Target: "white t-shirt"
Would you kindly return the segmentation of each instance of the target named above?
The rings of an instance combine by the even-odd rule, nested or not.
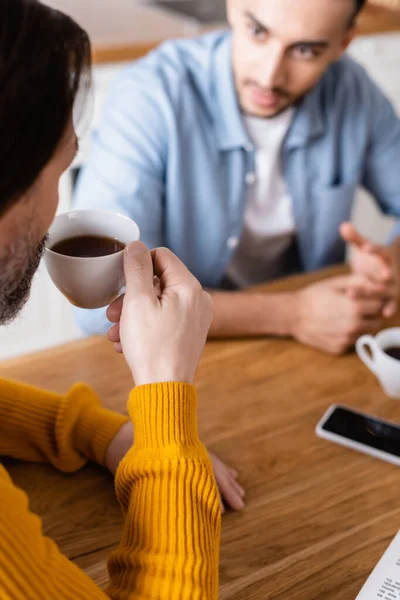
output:
[[[292,121],[295,109],[290,108],[274,118],[264,119],[244,116],[244,122],[255,148],[256,174],[248,174],[246,181],[251,186],[244,216],[244,227],[241,239],[226,274],[231,281],[240,287],[246,287],[278,277],[282,274],[286,252],[292,244],[295,231],[295,224],[291,199],[281,169],[281,148]]]

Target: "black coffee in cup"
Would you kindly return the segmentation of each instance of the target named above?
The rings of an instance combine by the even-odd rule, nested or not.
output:
[[[392,347],[384,348],[384,352],[391,357],[395,359],[400,361],[400,346],[390,346]]]
[[[83,236],[70,237],[58,242],[51,247],[51,250],[56,253],[71,257],[86,258],[95,258],[114,254],[124,250],[126,245],[117,239],[104,236],[88,235],[81,235]]]

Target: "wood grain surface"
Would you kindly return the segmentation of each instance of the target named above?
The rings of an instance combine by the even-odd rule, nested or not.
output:
[[[370,35],[400,31],[400,5],[398,0],[385,0],[375,0],[375,2],[367,4],[365,8],[360,15],[359,20],[359,35]]]
[[[163,40],[144,43],[134,43],[136,42],[120,44],[119,43],[103,45],[94,43],[93,50],[93,62],[96,64],[115,63],[133,61],[139,59],[158,46]]]
[[[338,358],[328,356],[290,340],[260,339],[208,343],[197,377],[201,437],[208,447],[238,469],[247,492],[247,506],[241,514],[228,513],[223,519],[220,600],[353,600],[388,544],[400,527],[400,471],[395,467],[318,439],[313,431],[318,421],[331,403],[341,403],[400,422],[400,402],[386,398],[373,376],[353,354]],[[112,478],[102,469],[90,465],[75,475],[62,475],[51,467],[6,461],[5,465],[17,485],[28,491],[32,509],[43,517],[45,533],[58,543],[62,551],[104,588],[107,581],[106,560],[121,535],[122,516],[114,495]],[[0,369],[0,376],[14,378],[63,392],[77,380],[88,382],[96,389],[108,407],[124,412],[132,380],[123,358],[114,354],[111,346],[103,339],[93,338],[50,351],[3,363]],[[337,271],[329,271],[322,274],[297,278],[269,286],[270,291],[293,289]],[[400,324],[400,316],[388,324]]]

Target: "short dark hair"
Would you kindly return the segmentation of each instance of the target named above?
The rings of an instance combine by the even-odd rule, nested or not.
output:
[[[30,189],[42,170],[52,157],[62,138],[72,117],[75,100],[82,87],[90,86],[91,58],[91,49],[88,35],[74,20],[60,12],[42,4],[39,0],[1,0],[0,5],[0,214]]]
[[[355,14],[356,16],[363,7],[366,3],[366,0],[356,0],[356,12]]]

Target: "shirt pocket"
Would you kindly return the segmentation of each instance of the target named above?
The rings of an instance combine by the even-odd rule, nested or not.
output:
[[[358,184],[354,183],[348,183],[334,186],[317,186],[314,191],[314,209],[313,213],[314,231],[314,248],[317,258],[317,263],[323,265],[342,261],[344,259],[345,245],[341,238],[339,230],[341,224],[351,219]]]

